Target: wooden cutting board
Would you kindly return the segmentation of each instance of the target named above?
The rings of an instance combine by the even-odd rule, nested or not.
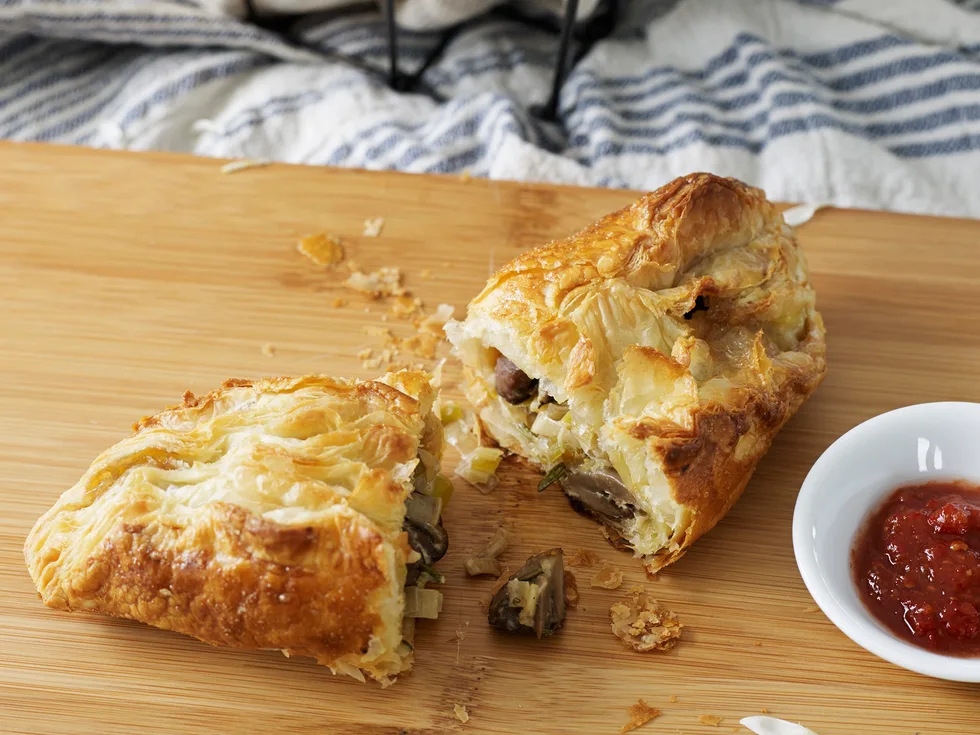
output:
[[[558,492],[535,493],[536,475],[511,463],[501,474],[500,488],[486,497],[460,482],[445,520],[454,546],[444,562],[446,604],[439,622],[419,626],[416,670],[387,690],[331,675],[327,669],[275,653],[224,650],[131,622],[48,610],[39,603],[23,563],[21,543],[36,517],[76,480],[100,451],[127,434],[133,420],[175,402],[186,388],[203,393],[227,377],[315,372],[370,377],[354,353],[379,343],[364,327],[381,324],[386,307],[342,290],[337,275],[317,269],[295,250],[300,235],[322,231],[340,236],[361,267],[399,266],[410,289],[432,307],[443,301],[462,309],[494,268],[530,246],[567,233],[632,200],[632,193],[277,165],[224,175],[214,160],[3,143],[0,158],[0,729],[6,733],[480,733],[617,733],[638,697],[665,713],[639,733],[708,734],[739,731],[738,718],[762,711],[804,723],[822,735],[975,735],[980,729],[980,701],[976,687],[927,679],[883,662],[850,642],[816,609],[797,572],[791,546],[791,518],[797,491],[811,463],[841,433],[872,415],[903,405],[932,400],[980,400],[980,222],[826,210],[800,229],[829,335],[830,372],[822,388],[780,434],[736,508],[681,561],[647,583],[637,562],[607,546],[595,525],[572,512]],[[503,560],[514,569],[530,552],[561,544],[568,552],[590,549],[625,572],[625,587],[643,582],[688,625],[680,645],[667,654],[628,653],[609,632],[608,607],[624,593],[589,587],[593,570],[574,566],[582,599],[559,636],[541,641],[498,635],[488,629],[479,601],[492,582],[465,579],[461,562],[502,524],[518,538]],[[380,238],[362,237],[364,219],[385,218]],[[464,726],[453,715],[454,703],[466,706],[471,718]],[[698,722],[707,713],[725,718],[717,728]],[[407,335],[404,322],[383,324]]]

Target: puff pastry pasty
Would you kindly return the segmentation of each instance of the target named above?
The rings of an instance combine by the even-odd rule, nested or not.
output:
[[[135,434],[107,450],[34,526],[24,546],[28,568],[44,603],[53,608],[105,613],[188,634],[212,644],[311,656],[336,671],[364,679],[362,671],[384,683],[411,667],[413,616],[436,617],[442,596],[424,584],[439,575],[430,568],[445,552],[448,540],[439,517],[452,486],[438,472],[443,430],[432,410],[434,396],[423,373],[400,372],[372,382],[343,381],[321,376],[230,381],[201,399],[186,393],[183,404],[137,423]]]
[[[602,520],[613,542],[632,548],[652,572],[673,561],[720,520],[737,499],[777,431],[815,389],[825,373],[825,334],[803,257],[791,230],[761,192],[731,179],[696,173],[675,181],[568,238],[526,253],[502,268],[470,304],[465,320],[447,325],[447,333],[465,367],[468,396],[476,408],[483,430],[504,447],[549,472],[545,480],[559,482],[575,506]]]

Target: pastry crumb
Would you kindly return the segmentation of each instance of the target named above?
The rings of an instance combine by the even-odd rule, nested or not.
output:
[[[426,333],[419,333],[401,341],[400,346],[412,352],[420,357],[431,359],[435,359],[436,355],[436,350],[440,340],[435,335]]]
[[[626,733],[636,729],[642,726],[661,715],[661,711],[646,704],[644,700],[640,699],[636,703],[627,708],[627,713],[629,717],[629,721],[621,728],[621,733]]]
[[[758,641],[754,641],[753,644],[756,647],[760,647],[762,646],[762,642],[757,640]]]
[[[418,297],[414,297],[406,293],[395,297],[390,309],[392,315],[401,319],[408,319],[421,311],[422,307],[422,301]]]
[[[262,354],[269,358],[274,357],[276,353],[276,349],[274,345],[270,343],[266,343],[262,345],[261,350]]]
[[[612,631],[629,648],[641,652],[669,650],[675,646],[681,634],[683,627],[675,614],[665,608],[645,593],[633,593],[625,599],[612,605],[610,611]]]
[[[622,585],[623,579],[623,572],[616,567],[607,563],[593,576],[590,585],[596,587],[613,590],[618,588]]]
[[[678,701],[678,696],[671,694],[668,699],[669,703],[677,703]]]
[[[264,167],[271,165],[272,161],[265,159],[243,159],[228,162],[222,165],[220,169],[222,174],[231,174],[250,169]]]
[[[439,304],[435,311],[431,314],[421,319],[417,326],[420,332],[435,335],[441,339],[445,337],[444,326],[454,317],[454,306],[447,304]]]
[[[627,591],[628,595],[640,594],[645,592],[644,586],[639,584],[630,586]]]
[[[368,237],[377,237],[381,234],[384,224],[384,219],[380,217],[366,219],[364,222],[363,236]]]
[[[340,297],[335,297],[332,302],[332,307],[337,309],[342,308],[347,305],[347,301]]]
[[[420,277],[423,279],[430,279],[432,275],[430,270],[428,269],[423,269],[420,273]]]
[[[701,724],[718,727],[723,720],[723,717],[715,715],[707,714],[699,715],[698,720]]]
[[[359,359],[364,360],[371,358],[373,351],[371,348],[365,348],[356,353],[356,357]]]
[[[359,270],[352,271],[349,277],[343,282],[346,287],[365,294],[377,299],[387,296],[400,296],[407,292],[401,284],[402,275],[399,269],[394,267],[383,267],[371,273],[365,273]]]
[[[571,555],[569,562],[571,565],[580,566],[588,568],[594,567],[601,560],[598,554],[589,550],[578,550]]]
[[[564,570],[564,596],[567,606],[571,608],[577,608],[578,604],[580,598],[576,578],[570,570]]]
[[[769,714],[769,712],[767,708],[766,707],[762,707],[760,710],[761,714]]]
[[[318,266],[325,267],[331,267],[343,261],[345,255],[343,245],[339,238],[325,233],[316,233],[301,237],[297,245],[298,251]]]
[[[443,369],[447,361],[447,358],[442,358],[431,371],[430,385],[434,388],[438,389],[443,387]]]
[[[470,717],[465,706],[459,704],[455,704],[453,709],[455,716],[460,722],[465,723],[469,721]]]
[[[471,173],[466,168],[462,173],[459,178],[461,182],[466,183],[470,182],[473,178]]]

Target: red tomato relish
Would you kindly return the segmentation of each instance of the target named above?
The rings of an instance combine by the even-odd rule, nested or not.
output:
[[[871,515],[858,535],[852,555],[852,569],[864,602],[875,617],[901,638],[927,649],[957,656],[980,656],[980,488],[961,482],[935,482],[899,488]]]

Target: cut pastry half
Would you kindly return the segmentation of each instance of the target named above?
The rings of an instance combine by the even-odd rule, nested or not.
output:
[[[816,388],[825,373],[825,334],[802,254],[792,231],[762,192],[735,180],[695,173],[676,180],[568,238],[525,253],[498,271],[469,306],[464,320],[447,324],[446,333],[464,364],[468,397],[475,406],[483,431],[503,447],[546,471],[546,482],[560,485],[575,507],[600,520],[615,544],[630,548],[654,571],[679,558],[696,539],[714,526],[734,504],[778,430]]]
[[[135,434],[108,449],[36,524],[24,544],[27,564],[44,604],[57,609],[90,611],[128,618],[193,636],[210,644],[250,649],[277,649],[288,655],[310,656],[334,670],[364,680],[365,673],[385,684],[412,666],[414,619],[438,616],[442,594],[426,585],[439,577],[434,568],[449,544],[440,516],[452,486],[439,472],[443,430],[432,410],[434,396],[424,373],[400,372],[369,382],[344,381],[321,376],[230,381],[201,399],[186,393],[183,404],[137,423]]]

